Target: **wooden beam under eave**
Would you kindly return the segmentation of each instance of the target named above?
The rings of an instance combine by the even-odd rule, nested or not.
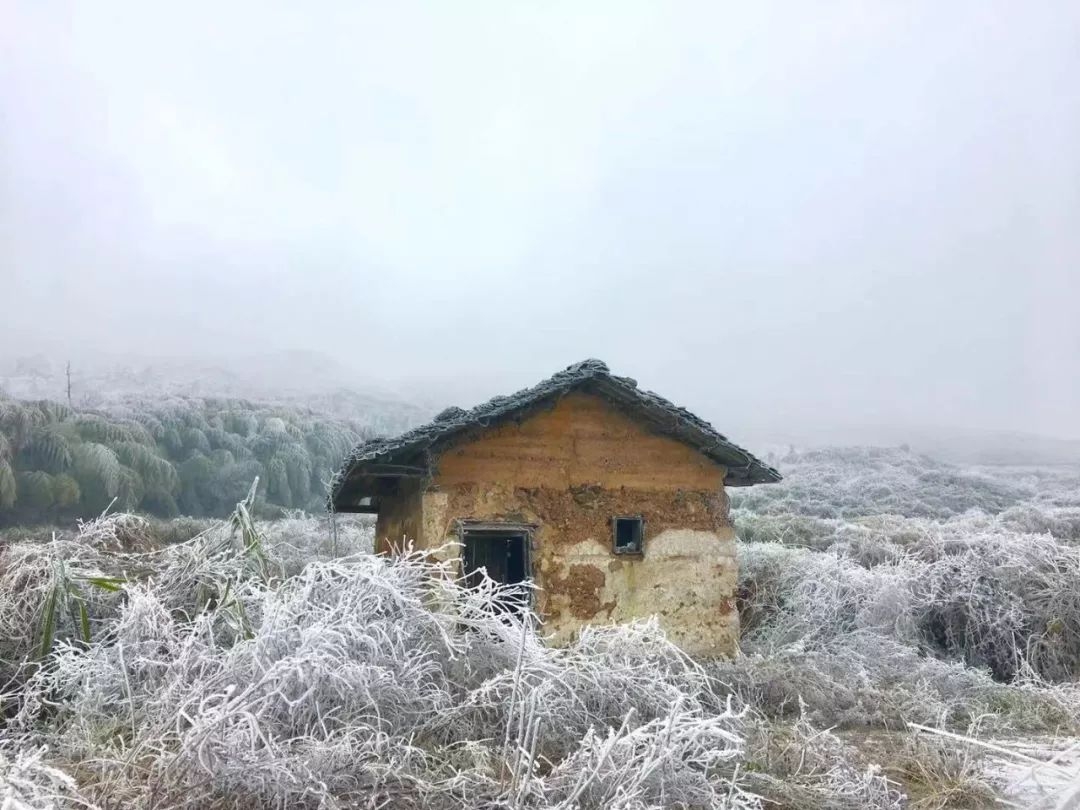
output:
[[[382,464],[360,464],[354,474],[364,478],[390,478],[413,477],[419,478],[425,476],[430,472],[427,468],[408,465]]]
[[[351,506],[339,507],[335,509],[335,514],[373,514],[377,515],[379,512],[379,506],[376,504],[369,506]]]

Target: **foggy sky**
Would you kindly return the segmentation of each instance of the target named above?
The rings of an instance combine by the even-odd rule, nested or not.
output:
[[[524,386],[574,361],[593,355],[732,431],[885,423],[1001,428],[1080,437],[1080,7],[1075,2],[507,3],[398,4],[225,2],[9,2],[0,5],[0,339],[6,353],[110,353],[211,356],[298,349],[325,352],[349,369],[350,379],[428,387],[461,404]]]

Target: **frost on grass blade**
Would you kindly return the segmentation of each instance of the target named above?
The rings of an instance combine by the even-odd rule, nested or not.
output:
[[[162,544],[144,519],[114,514],[83,525],[79,534],[10,543],[0,558],[0,661],[6,686],[5,762],[32,761],[75,777],[86,801],[145,808],[386,806],[447,808],[696,807],[901,807],[906,783],[928,796],[986,795],[980,760],[912,740],[911,723],[965,737],[1027,733],[1074,734],[1079,730],[1080,576],[1071,478],[999,480],[942,469],[924,480],[906,456],[851,453],[819,458],[830,480],[811,492],[782,495],[786,505],[738,510],[742,655],[733,661],[694,662],[669,643],[654,622],[586,628],[569,648],[547,647],[537,617],[496,611],[498,585],[488,579],[466,588],[452,570],[418,553],[387,560],[371,555],[371,529],[341,528],[334,546],[324,521],[295,513],[272,523],[256,522],[249,510],[236,524],[213,525],[183,543]],[[885,501],[900,514],[845,514],[875,480],[888,480],[904,497]],[[948,508],[938,515],[917,514],[909,505],[944,503],[929,489],[947,482]],[[863,736],[869,728],[900,743],[877,753]],[[51,791],[47,769],[31,780]],[[962,512],[978,501],[993,509]],[[17,798],[34,806],[29,787]]]

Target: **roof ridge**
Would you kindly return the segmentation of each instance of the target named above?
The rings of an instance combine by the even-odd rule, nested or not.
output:
[[[430,422],[394,437],[369,440],[358,445],[348,456],[331,484],[330,503],[335,505],[345,481],[359,464],[400,463],[427,452],[432,446],[468,429],[486,426],[552,398],[595,383],[594,393],[637,413],[651,423],[660,432],[694,447],[715,462],[729,468],[724,482],[734,486],[778,481],[782,476],[721,434],[708,422],[654,392],[640,389],[634,378],[614,376],[605,362],[595,358],[589,358],[570,365],[533,386],[508,395],[498,395],[467,410],[452,405],[439,412]]]

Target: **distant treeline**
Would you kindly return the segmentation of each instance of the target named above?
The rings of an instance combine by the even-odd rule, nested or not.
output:
[[[369,426],[320,415],[307,409],[258,404],[236,399],[170,398],[134,401],[102,410],[82,410],[49,400],[30,402],[0,397],[0,525],[60,520],[97,515],[112,504],[117,511],[139,511],[161,516],[225,516],[259,477],[259,509],[269,515],[284,509],[323,510],[327,483],[350,449],[369,435]]]

